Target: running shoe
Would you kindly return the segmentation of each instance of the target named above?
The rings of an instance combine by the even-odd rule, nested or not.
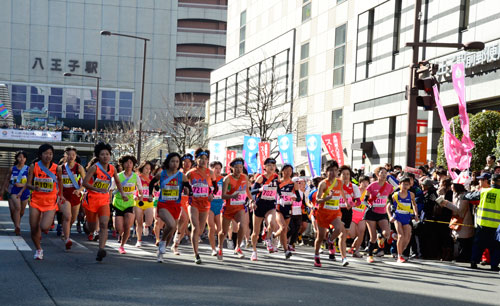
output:
[[[142,241],[140,240],[138,240],[135,245],[135,247],[141,248],[142,246]]]
[[[201,264],[202,262],[199,254],[196,254],[195,257],[195,263],[197,264]]]
[[[149,228],[144,222],[143,229],[143,234],[144,236],[148,236],[149,234]]]
[[[123,246],[120,246],[118,249],[118,250],[120,254],[126,254],[126,252]]]
[[[367,258],[367,262],[370,263],[374,263],[374,259],[373,256],[368,256]]]
[[[223,253],[222,249],[218,249],[220,250],[218,252],[214,250],[216,254],[214,255],[216,255],[218,260],[223,260]]]
[[[58,224],[56,228],[56,232],[57,236],[61,236],[62,234],[62,225],[60,224]]]
[[[173,246],[172,244],[171,251],[172,251],[174,255],[180,255],[180,252],[178,251],[178,247],[175,243]]]
[[[355,251],[357,252],[354,252],[352,256],[355,258],[363,258],[363,256],[359,251]]]
[[[344,267],[348,265],[349,265],[349,263],[346,257],[342,258],[342,266]]]
[[[355,252],[353,248],[349,248],[347,251],[348,254],[354,254],[354,252]]]
[[[381,249],[374,255],[377,257],[383,257],[385,254],[384,250],[382,249]]]
[[[81,225],[79,221],[76,225],[77,232],[80,234],[82,231]]]
[[[112,230],[112,237],[115,238],[117,237],[117,231],[116,230]]]
[[[240,245],[240,248],[245,249],[247,248],[247,241],[245,240],[243,240]]]
[[[261,238],[262,240],[266,240],[267,236],[267,231],[266,227],[263,227],[262,234],[261,233]]]
[[[160,241],[159,246],[159,251],[161,254],[165,254],[166,252],[166,241]]]
[[[288,251],[285,251],[285,259],[287,259],[287,260],[292,256],[292,252],[290,250],[286,250]]]
[[[163,263],[163,254],[158,251],[157,254],[157,262],[159,263]]]
[[[98,241],[99,237],[99,232],[95,231],[93,235],[93,241]]]
[[[270,239],[266,239],[266,243],[267,249],[269,253],[273,253],[274,252],[273,247],[273,246]]]
[[[36,250],[34,255],[34,259],[37,260],[43,260],[43,251],[41,248],[40,250]]]
[[[397,262],[400,263],[405,263],[406,261],[404,257],[403,256],[399,256]]]
[[[336,261],[335,253],[335,249],[333,248],[334,249],[329,249],[329,259],[332,261]]]
[[[155,245],[155,246],[159,246],[159,244],[160,240],[156,240]]]
[[[251,257],[251,261],[257,261],[257,252],[255,251],[253,251]]]
[[[235,252],[239,259],[243,259],[245,257],[241,249],[242,248],[237,248]]]
[[[314,266],[317,267],[322,267],[320,260],[320,257],[319,256],[315,256],[314,261]]]
[[[385,246],[385,240],[381,234],[379,233],[377,236],[377,243],[380,249],[383,249]]]
[[[67,250],[71,249],[72,243],[71,239],[67,239],[65,245],[66,250]]]
[[[94,238],[93,234],[89,234],[88,237],[88,241],[93,241],[94,239]]]
[[[295,252],[296,250],[292,245],[288,245],[288,250],[292,251],[290,252]]]
[[[211,254],[211,256],[217,256],[218,253],[216,249],[212,249]]]
[[[107,254],[105,250],[103,249],[99,249],[97,253],[96,260],[97,261],[102,261],[104,257],[106,257]]]
[[[227,248],[231,250],[234,249],[235,245],[234,247],[234,242],[231,240],[227,240]]]

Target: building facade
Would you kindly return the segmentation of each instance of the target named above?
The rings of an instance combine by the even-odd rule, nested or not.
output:
[[[224,63],[225,53],[227,0],[178,0],[173,1],[153,0],[3,0],[0,12],[0,35],[3,41],[0,45],[0,83],[5,83],[9,87],[13,114],[19,124],[22,111],[33,109],[47,109],[50,116],[58,118],[67,125],[93,127],[96,110],[96,80],[87,78],[62,76],[64,72],[101,77],[99,112],[100,126],[117,121],[139,121],[143,59],[143,41],[125,37],[99,35],[102,30],[148,38],[144,98],[144,129],[160,129],[164,121],[158,114],[167,115],[169,107],[192,101],[201,110],[209,96],[209,72]]]
[[[233,74],[255,64],[249,57],[253,50],[266,49],[286,33],[294,33],[287,43],[291,43],[290,76],[288,108],[292,110],[290,129],[294,135],[296,165],[305,165],[307,161],[305,141],[305,134],[341,132],[345,162],[356,168],[364,166],[368,169],[386,163],[406,165],[406,140],[408,103],[405,97],[405,86],[409,84],[410,66],[413,51],[405,43],[413,41],[414,8],[415,0],[335,0],[330,1],[308,0],[272,1],[232,1],[228,7],[227,64],[212,73],[209,139],[226,141],[226,147],[242,144],[246,130],[241,130],[237,115],[227,118],[227,108],[219,106],[227,102],[220,93],[234,91],[234,82],[228,82]],[[421,13],[420,41],[431,42],[463,43],[471,41],[484,41],[487,48],[478,52],[439,48],[420,48],[420,60],[440,65],[437,76],[441,84],[441,96],[448,118],[458,114],[458,100],[451,84],[451,64],[464,61],[466,69],[466,98],[469,112],[473,113],[486,109],[498,109],[500,105],[498,88],[500,84],[498,78],[500,29],[500,3],[493,0],[467,0],[445,1],[422,1]],[[441,126],[437,112],[418,110],[417,162],[423,163],[428,159],[435,159]],[[238,68],[232,68],[237,63]]]

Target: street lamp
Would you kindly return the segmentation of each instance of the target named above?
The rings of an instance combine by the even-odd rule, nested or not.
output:
[[[97,76],[86,75],[70,73],[69,72],[65,72],[62,76],[68,77],[75,76],[87,78],[91,78],[96,79],[96,84],[97,82],[96,89],[97,87],[96,102],[95,122],[95,129],[94,144],[98,143],[97,142],[98,134],[98,121],[99,101],[99,93],[100,81],[101,77]]]
[[[477,41],[466,43],[440,43],[420,42],[420,28],[421,8],[422,0],[416,0],[415,4],[414,27],[414,40],[405,45],[413,48],[412,63],[410,66],[410,74],[408,98],[407,146],[406,155],[407,166],[411,167],[415,167],[416,151],[417,117],[418,110],[417,105],[418,89],[415,84],[418,77],[417,70],[419,59],[419,47],[457,48],[462,48],[467,51],[476,51],[483,50],[485,46],[484,42]]]
[[[143,40],[144,44],[143,66],[142,83],[141,99],[140,110],[139,133],[138,150],[137,155],[137,159],[140,164],[141,158],[142,133],[143,112],[144,92],[145,78],[146,56],[147,43],[150,39],[148,38],[131,35],[111,32],[104,30],[99,33],[104,36],[109,36],[113,35]]]

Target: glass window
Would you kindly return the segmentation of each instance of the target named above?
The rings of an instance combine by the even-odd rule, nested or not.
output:
[[[309,43],[304,43],[306,44],[301,45],[301,55],[300,59],[303,60],[309,57]]]
[[[12,106],[12,110],[14,115],[21,115],[21,111],[26,110],[26,100],[27,96],[26,91],[27,90],[26,86],[20,85],[12,85],[11,100]]]
[[[303,5],[302,10],[302,22],[309,20],[311,17],[311,4],[310,0],[307,4]]]
[[[301,79],[307,77],[308,75],[308,62],[305,62],[300,64],[300,77]]]
[[[63,89],[61,88],[51,88],[50,92],[50,96],[48,98],[48,106],[49,116],[53,116],[58,118],[62,118],[62,99]]]
[[[334,70],[334,78],[333,83],[334,81],[334,86],[344,85],[344,68],[343,66],[335,69]]]
[[[83,93],[84,92],[83,96],[84,102],[84,118],[82,119],[90,119],[94,120],[96,115],[96,90],[83,89]]]
[[[346,24],[340,26],[335,29],[335,38],[334,61],[334,66],[333,85],[334,87],[343,85],[345,81],[344,75],[344,71],[346,47]]]
[[[245,43],[244,41],[240,43],[239,46],[239,54],[240,56],[244,54],[245,52]]]
[[[244,26],[245,24],[246,26],[246,10],[242,12],[241,11],[240,18],[240,27]]]
[[[116,92],[114,91],[102,91],[101,96],[101,119],[106,120],[114,120],[115,118],[115,102]]]
[[[345,24],[341,26],[340,26],[335,29],[335,45],[336,47],[345,43],[346,39],[346,26]]]
[[[245,49],[246,31],[246,10],[240,14],[240,35],[239,42],[240,40],[239,49],[239,54],[240,56],[244,54],[245,53]]]
[[[74,119],[79,119],[80,109],[81,93],[81,89],[72,88],[68,88],[65,90],[66,94],[66,110],[65,108],[66,116],[64,117]]]
[[[31,91],[30,100],[31,98],[30,109],[36,109],[41,110],[44,108],[45,104],[45,97],[43,93],[43,91],[44,91],[42,87],[31,86],[30,93]]]
[[[345,61],[345,46],[341,46],[341,47],[336,48],[334,54],[334,67],[336,67],[344,65]]]
[[[122,121],[131,121],[132,115],[132,109],[133,101],[132,103],[133,95],[131,92],[120,92],[119,97],[119,112],[118,110],[119,116],[119,120]]]
[[[337,0],[337,4],[347,1],[345,0]]]
[[[306,96],[308,91],[308,80],[307,78],[305,79],[300,81],[299,84],[299,96],[302,97]]]
[[[341,109],[337,109],[339,110],[333,110],[332,113],[332,133],[335,133],[342,132],[342,126],[343,110]]]

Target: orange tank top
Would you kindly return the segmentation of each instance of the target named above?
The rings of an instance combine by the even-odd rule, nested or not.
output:
[[[244,174],[240,174],[240,176],[238,180],[235,179],[232,175],[228,175],[229,179],[228,190],[227,194],[232,195],[236,193],[238,194],[238,198],[232,199],[226,199],[224,205],[230,206],[237,205],[244,205],[247,197],[247,193],[246,192],[247,188],[246,184],[247,180],[247,176]]]
[[[204,204],[209,203],[208,198],[209,192],[212,185],[212,181],[210,177],[210,170],[206,168],[203,172],[198,168],[192,169],[186,174],[190,183],[192,187],[193,194],[192,199],[192,203]]]
[[[326,186],[326,188],[322,196],[322,198],[323,198],[329,195],[331,191],[333,191],[333,195],[331,199],[325,202],[321,203],[320,204],[320,209],[333,210],[339,210],[340,208],[340,200],[341,196],[342,184],[340,180],[336,179],[332,182],[328,181],[328,179],[326,179],[322,182],[325,182]]]
[[[57,199],[57,183],[39,167],[38,163],[35,163],[33,173],[33,185],[40,188],[40,191],[33,191],[31,197],[31,201],[36,204],[40,206],[49,206],[54,205]],[[49,170],[51,172],[55,175],[57,175],[57,164],[51,163]]]
[[[108,163],[109,169],[107,172],[107,176],[96,164],[96,171],[92,178],[89,180],[89,184],[96,188],[109,190],[111,186],[111,179],[114,175],[116,170],[114,166]],[[108,192],[104,193],[98,192],[92,190],[88,190],[89,196],[93,199],[101,199],[109,201],[109,196]]]

